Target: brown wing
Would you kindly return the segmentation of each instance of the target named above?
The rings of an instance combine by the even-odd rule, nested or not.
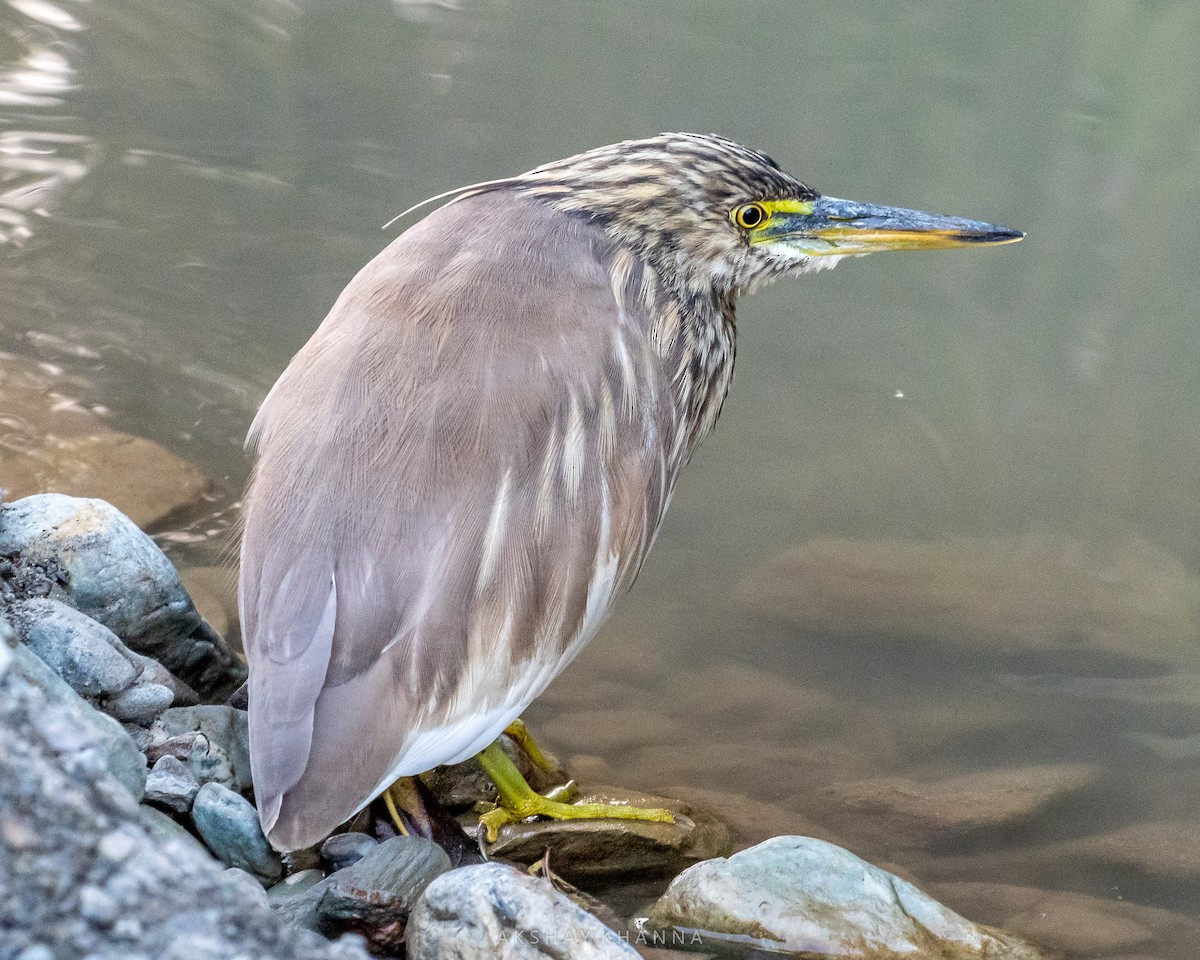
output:
[[[358,275],[270,393],[254,425],[259,457],[246,501],[240,596],[250,675],[251,754],[260,814],[273,843],[288,850],[314,843],[398,777],[462,759],[487,745],[545,686],[600,624],[615,593],[630,582],[654,537],[675,477],[678,410],[643,308],[636,306],[643,268],[595,227],[510,192],[496,191],[441,209],[400,237]]]

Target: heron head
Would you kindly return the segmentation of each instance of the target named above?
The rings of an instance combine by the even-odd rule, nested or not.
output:
[[[676,133],[610,145],[540,167],[517,179],[519,187],[547,200],[559,209],[600,221],[613,235],[652,261],[663,275],[690,291],[742,292],[765,279],[833,267],[841,258],[886,250],[929,249],[1011,243],[1021,239],[1024,233],[989,223],[826,197],[785,172],[767,155],[719,136]]]

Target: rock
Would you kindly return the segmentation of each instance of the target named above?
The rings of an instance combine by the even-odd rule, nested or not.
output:
[[[726,854],[732,847],[732,834],[726,825],[705,810],[674,799],[609,787],[595,787],[579,793],[578,802],[619,803],[623,805],[669,809],[677,816],[674,824],[629,820],[542,820],[505,825],[488,851],[490,856],[528,864],[542,858],[549,848],[554,871],[572,882],[635,874],[642,877],[671,874],[694,862]],[[464,823],[470,830],[478,819],[474,814],[464,817]]]
[[[235,887],[243,901],[248,905],[267,906],[268,900],[266,892],[258,880],[253,876],[245,871],[235,867],[228,867],[221,875],[226,885]]]
[[[184,845],[192,851],[215,863],[217,862],[208,849],[194,836],[179,823],[166,814],[155,808],[142,803],[138,808],[137,819],[148,835],[159,847]]]
[[[247,901],[244,880],[232,880],[195,842],[151,834],[143,824],[142,815],[164,816],[137,804],[106,770],[73,763],[74,755],[63,750],[59,732],[79,727],[72,710],[46,698],[16,666],[22,652],[81,704],[76,695],[29,652],[18,649],[0,672],[0,864],[0,928],[3,932],[0,955],[16,958],[88,957],[97,960],[143,960],[150,957],[225,960],[232,957],[254,957],[266,960],[370,960],[357,939],[332,944],[310,932],[292,929],[266,908]]]
[[[681,784],[663,789],[665,794],[709,811],[732,829],[736,848],[740,849],[783,834],[799,834],[816,837],[842,846],[838,835],[791,809],[761,802],[744,795],[704,789]]]
[[[9,615],[21,639],[35,653],[78,694],[93,701],[117,694],[132,686],[139,672],[129,658],[121,653],[124,646],[111,630],[66,604],[50,599],[29,599],[14,603]]]
[[[266,891],[268,902],[273,906],[278,906],[282,901],[302,895],[325,878],[321,869],[310,868],[289,875],[270,887]]]
[[[461,810],[480,802],[495,802],[497,789],[473,757],[457,764],[440,766],[421,775],[420,779],[439,803],[450,810]],[[534,790],[544,792],[567,781],[565,776],[550,774],[534,765],[528,754],[508,736],[501,736],[497,741]],[[550,757],[552,763],[557,761]]]
[[[145,759],[134,742],[116,721],[92,708],[38,657],[24,645],[18,645],[12,652],[12,668],[58,709],[35,719],[45,740],[62,758],[68,770],[96,770],[104,768],[137,800],[144,795],[146,776]]]
[[[282,873],[282,862],[263,834],[257,812],[253,806],[242,796],[217,783],[207,783],[199,789],[192,806],[192,818],[200,837],[217,858],[228,865],[244,869],[262,881],[269,882],[278,879]]]
[[[157,746],[169,741],[173,750],[186,759],[193,774],[200,783],[216,782],[240,793],[246,793],[252,786],[246,711],[220,705],[202,706],[168,709],[160,716],[151,749],[152,756]]]
[[[397,952],[403,942],[409,916],[419,897],[431,881],[451,868],[449,857],[436,845],[420,837],[398,836],[379,844],[354,864],[330,876],[311,891],[319,897],[315,908],[318,928],[324,933],[353,932],[363,936],[372,950],[382,953]]]
[[[824,793],[843,814],[853,817],[865,814],[874,818],[874,824],[888,836],[913,838],[918,842],[937,843],[970,834],[1029,824],[1050,806],[1064,801],[1095,783],[1100,773],[1087,764],[1051,764],[1039,766],[965,774],[929,783],[920,783],[900,777],[884,777],[841,784],[826,789]]]
[[[106,712],[121,721],[147,726],[152,723],[174,702],[175,693],[170,687],[157,683],[143,683],[139,682],[115,696],[105,706]]]
[[[704,940],[724,938],[768,950],[870,958],[881,956],[936,956],[945,960],[1037,960],[1042,956],[1034,947],[1008,935],[973,924],[933,900],[906,881],[869,864],[841,848],[814,838],[786,836],[774,838],[726,859],[718,858],[690,867],[672,881],[664,896],[651,909],[648,922],[652,927],[701,931]]]
[[[1136,872],[1144,877],[1176,885],[1200,883],[1200,824],[1192,819],[1180,818],[1132,824],[1105,833],[1053,845],[1045,854],[1058,858],[1066,858],[1074,864],[1089,863],[1098,866]]]
[[[1200,652],[1194,640],[1200,626],[1200,583],[1177,557],[1142,540],[1132,539],[1102,548],[1059,538],[1031,537],[1004,540],[902,541],[815,540],[782,552],[744,579],[739,591],[744,602],[754,611],[821,635],[934,637],[1001,655],[1020,650],[1062,651],[1074,657],[1081,647],[1126,654],[1130,649],[1171,662],[1194,661]]]
[[[330,872],[335,872],[356,863],[369,853],[379,844],[374,838],[363,833],[349,832],[331,836],[321,846],[320,854],[323,867]]]
[[[168,755],[162,757],[155,763],[146,779],[145,802],[158,804],[180,813],[190,810],[200,785],[186,764],[172,756]]]
[[[1036,941],[1045,947],[1072,956],[1108,956],[1142,947],[1154,947],[1163,956],[1187,956],[1200,940],[1200,922],[1168,911],[1115,899],[1104,899],[1070,891],[1048,890],[1004,884],[968,882],[935,884],[930,888],[943,900],[959,908],[968,908],[984,920]]]
[[[499,863],[465,867],[443,874],[427,886],[410,917],[408,935],[409,960],[488,960],[501,956],[517,960],[570,957],[574,960],[637,960],[639,954],[615,932],[560,893],[548,882]]]
[[[204,697],[220,700],[245,679],[245,668],[221,639],[199,616],[167,557],[130,520],[105,501],[78,499],[56,494],[42,494],[0,506],[0,555],[19,552],[24,559],[41,564],[55,564],[65,573],[65,582],[55,586],[54,595],[109,628],[131,649],[155,659]]]

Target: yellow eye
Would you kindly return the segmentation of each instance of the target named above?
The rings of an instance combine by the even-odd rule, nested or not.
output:
[[[744,229],[753,229],[763,224],[770,215],[763,205],[756,203],[750,203],[738,207],[733,210],[731,216],[737,226]]]

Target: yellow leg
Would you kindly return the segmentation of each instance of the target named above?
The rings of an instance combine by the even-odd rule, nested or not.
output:
[[[398,811],[393,795],[393,786],[388,787],[383,794],[384,802],[390,817],[394,825],[401,835],[408,836],[409,832],[405,826],[403,820]]]
[[[642,808],[603,803],[566,803],[537,794],[528,784],[520,772],[500,746],[494,743],[476,756],[484,771],[496,784],[499,796],[496,808],[482,815],[479,822],[485,829],[488,843],[496,842],[500,827],[537,815],[563,820],[572,819],[631,819],[670,823],[675,821],[670,811],[664,809]]]
[[[527,727],[521,719],[516,719],[503,731],[521,747],[535,765],[546,773],[554,774],[559,772],[558,768],[548,760],[534,740]]]

